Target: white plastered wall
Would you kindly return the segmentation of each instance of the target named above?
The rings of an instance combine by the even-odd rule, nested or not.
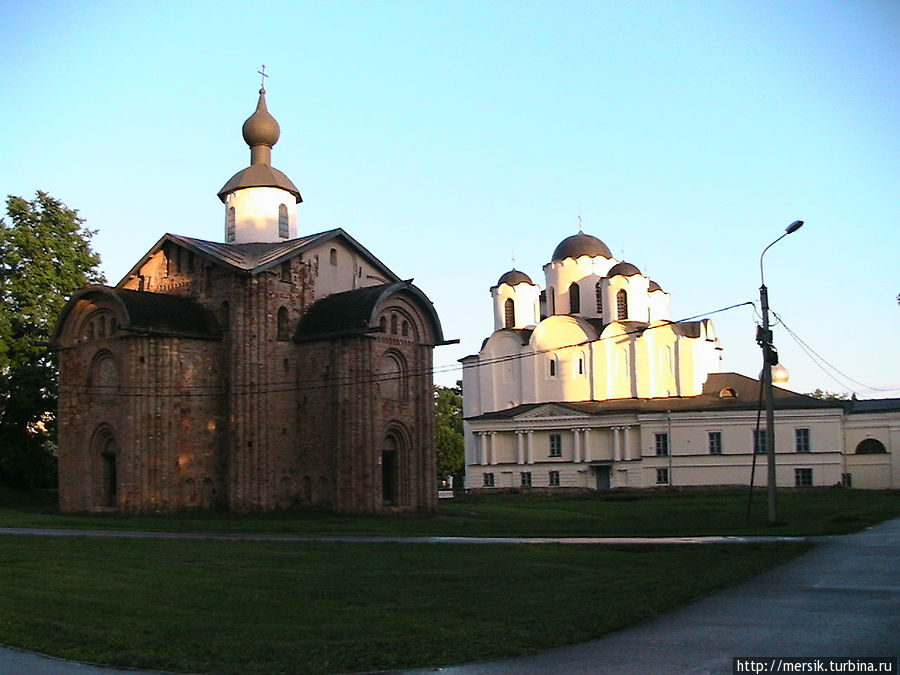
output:
[[[279,188],[267,187],[254,187],[237,190],[228,194],[225,203],[225,243],[275,243],[295,238],[297,234],[297,217],[296,198],[291,193]],[[283,203],[286,207],[288,215],[288,238],[279,237],[279,208]],[[235,218],[235,237],[230,242],[228,236],[228,213],[230,208],[234,208]]]

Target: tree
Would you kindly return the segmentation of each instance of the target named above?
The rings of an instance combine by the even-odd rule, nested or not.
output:
[[[97,268],[101,259],[89,246],[93,231],[86,229],[77,213],[44,192],[38,191],[33,201],[10,195],[7,200],[7,221],[0,217],[0,482],[13,486],[30,487],[52,485],[55,481],[55,460],[57,381],[55,357],[48,346],[57,318],[69,296],[87,283],[101,283],[105,280]]]
[[[818,388],[816,390],[805,395],[818,399],[829,401],[835,401],[850,400],[851,395],[847,393],[841,393],[825,391]]]
[[[444,476],[459,473],[464,467],[464,448],[462,414],[462,395],[461,382],[457,381],[456,387],[435,386],[434,393],[436,421],[437,475]]]

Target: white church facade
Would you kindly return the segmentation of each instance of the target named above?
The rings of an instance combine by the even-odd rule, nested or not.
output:
[[[542,288],[518,269],[504,273],[491,289],[494,329],[478,353],[462,359],[467,490],[554,488],[606,489],[664,486],[765,485],[765,431],[758,430],[759,380],[720,371],[721,347],[711,319],[678,323],[670,320],[670,295],[632,264],[615,259],[601,240],[581,232],[562,240],[543,269],[546,285]],[[823,486],[839,484],[868,488],[900,488],[900,398],[871,401],[824,401],[776,388],[777,483],[781,486]]]

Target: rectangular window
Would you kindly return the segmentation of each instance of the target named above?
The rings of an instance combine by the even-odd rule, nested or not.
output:
[[[722,439],[721,432],[717,431],[710,431],[708,434],[708,442],[709,454],[714,455],[722,455]]]
[[[809,428],[795,428],[795,451],[798,453],[809,453],[811,449],[810,444],[810,432]]]
[[[549,486],[559,486],[560,482],[559,471],[549,471]]]
[[[494,487],[494,473],[483,473],[483,487]]]
[[[766,433],[766,429],[755,429],[753,432],[753,451],[757,454],[764,454],[767,452]]]
[[[655,436],[655,452],[657,456],[669,456],[669,433],[657,433]]]
[[[669,468],[657,468],[656,471],[656,484],[669,484]]]
[[[813,485],[812,468],[795,468],[795,487],[810,487]]]
[[[562,450],[561,435],[559,434],[550,434],[549,439],[549,457],[561,457],[561,448]]]
[[[521,486],[526,487],[530,487],[532,484],[532,475],[530,471],[525,472],[521,472],[520,477],[521,475]]]

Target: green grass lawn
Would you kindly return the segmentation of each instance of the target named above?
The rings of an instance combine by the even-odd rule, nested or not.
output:
[[[629,547],[391,544],[122,539],[0,536],[0,642],[65,657],[119,665],[199,673],[333,673],[447,664],[517,654],[586,640],[634,623],[752,575],[809,548],[806,544]],[[322,513],[236,514],[191,514],[145,517],[58,514],[51,495],[0,492],[0,526],[210,532],[244,532],[355,535],[580,536],[743,534],[817,535],[850,532],[900,514],[900,493],[837,489],[781,491],[778,501],[783,524],[768,526],[764,492],[757,493],[750,523],[746,519],[746,491],[722,490],[620,492],[584,495],[494,495],[442,501],[435,516],[353,517]]]
[[[765,491],[755,492],[751,517],[748,522],[746,489],[622,491],[571,495],[488,495],[441,501],[436,516],[354,517],[312,512],[261,514],[192,513],[166,516],[59,515],[52,493],[38,497],[0,491],[0,527],[8,526],[203,532],[262,532],[307,534],[445,536],[655,536],[737,534],[817,535],[847,533],[900,514],[900,491],[875,491],[834,488],[824,489],[783,490],[779,492],[779,515],[782,522],[775,526],[768,525]]]
[[[224,674],[337,673],[455,663],[521,653],[586,640],[646,618],[744,578],[807,548],[802,544],[608,548],[576,546],[475,546],[142,540],[0,536],[0,642],[80,660],[175,671]]]

